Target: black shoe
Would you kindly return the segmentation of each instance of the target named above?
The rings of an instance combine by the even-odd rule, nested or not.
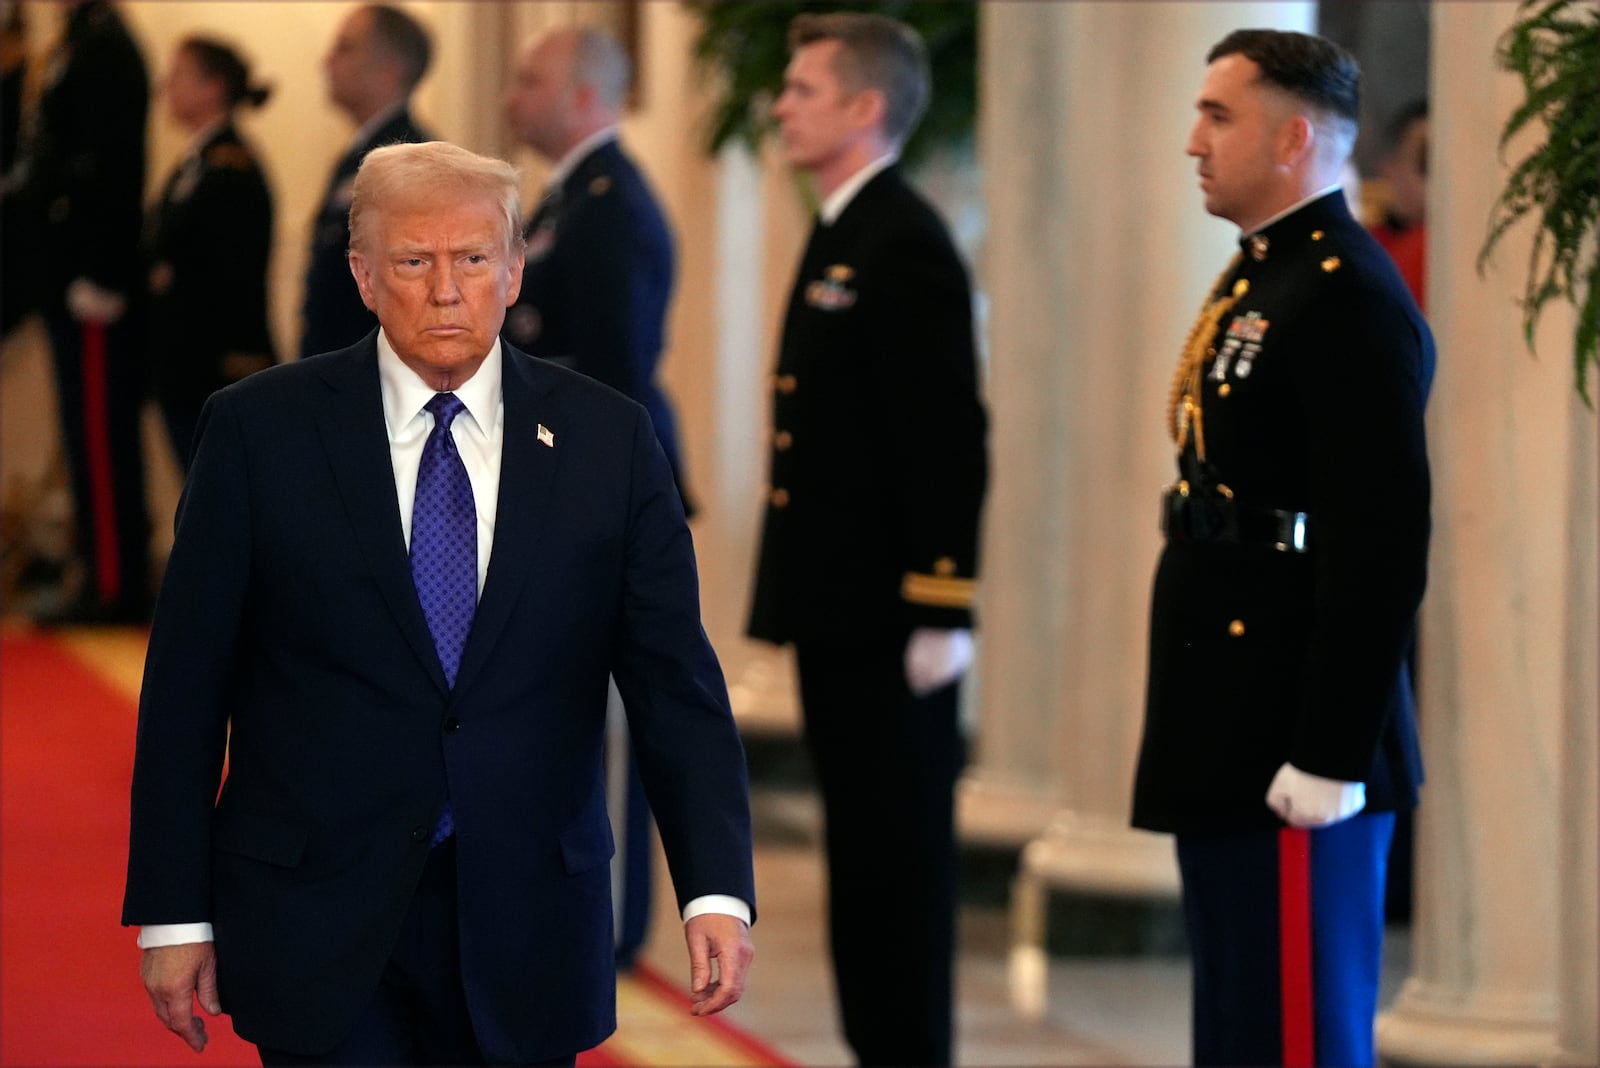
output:
[[[47,628],[75,626],[148,626],[152,617],[148,602],[125,601],[107,604],[92,597],[81,597],[64,605],[36,613],[33,618],[34,625]]]
[[[66,561],[42,556],[34,556],[27,561],[17,574],[15,581],[17,589],[25,591],[38,591],[58,589],[65,581],[68,565]]]

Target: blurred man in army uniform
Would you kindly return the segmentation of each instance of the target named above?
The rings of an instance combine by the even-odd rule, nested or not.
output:
[[[434,140],[432,135],[414,121],[409,112],[409,98],[427,71],[431,58],[431,41],[424,27],[400,8],[385,4],[366,4],[352,10],[342,22],[324,62],[329,99],[359,127],[353,142],[336,164],[314,221],[306,278],[300,356],[309,356],[353,345],[377,326],[377,319],[363,303],[347,261],[350,234],[348,219],[356,171],[368,152],[379,146]]]
[[[1175,373],[1168,416],[1181,478],[1164,498],[1165,546],[1154,583],[1147,716],[1135,787],[1133,824],[1175,834],[1194,969],[1194,1059],[1197,1064],[1371,1065],[1383,924],[1384,864],[1396,810],[1413,806],[1421,774],[1405,655],[1425,581],[1430,496],[1422,414],[1435,363],[1431,336],[1390,259],[1349,212],[1337,182],[1355,137],[1360,72],[1350,55],[1318,36],[1247,29],[1224,38],[1210,53],[1187,151],[1196,160],[1207,212],[1239,225],[1241,250],[1208,296]]]
[[[553,165],[543,200],[525,226],[526,249],[521,292],[507,314],[503,334],[508,341],[532,355],[558,362],[608,385],[645,406],[670,465],[687,514],[693,514],[686,493],[674,412],[656,380],[674,274],[674,250],[670,229],[645,178],[620,145],[617,132],[632,72],[622,45],[597,27],[566,27],[546,32],[521,54],[505,101],[514,136]],[[652,855],[650,814],[636,766],[626,748],[627,730],[619,696],[613,687],[608,732],[613,826],[620,832],[614,883],[618,889],[617,959],[620,967],[630,967],[646,937],[649,917]]]
[[[831,948],[844,1032],[861,1064],[951,1064],[955,876],[953,787],[965,755],[957,721],[957,683],[969,665],[980,512],[987,475],[986,416],[978,394],[969,278],[941,219],[898,173],[897,154],[926,105],[931,88],[925,46],[912,29],[882,16],[807,13],[790,27],[792,57],[774,113],[790,163],[815,179],[822,204],[788,304],[774,384],[771,478],[749,631],[754,638],[795,645],[806,735],[825,806]]]

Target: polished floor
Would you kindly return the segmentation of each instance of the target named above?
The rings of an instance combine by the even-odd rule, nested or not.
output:
[[[1042,1021],[1024,1020],[1009,1008],[1006,967],[1009,932],[1006,910],[992,871],[965,877],[959,929],[957,1061],[963,1065],[1180,1065],[1188,1062],[1189,982],[1186,959],[1179,951],[1130,956],[1105,953],[1054,952],[1050,960],[1047,1011]],[[821,902],[824,879],[819,840],[820,812],[813,795],[803,787],[766,785],[756,776],[752,800],[757,834],[756,871],[760,913],[754,932],[757,955],[746,997],[730,1012],[732,1020],[801,1065],[834,1066],[854,1063],[835,1026]],[[661,893],[645,959],[668,975],[687,970],[672,903]],[[1383,1002],[1393,998],[1409,962],[1409,939],[1402,929],[1391,929],[1387,945]],[[883,983],[895,982],[894,961],[884,961]]]

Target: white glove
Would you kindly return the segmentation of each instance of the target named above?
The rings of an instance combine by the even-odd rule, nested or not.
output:
[[[1276,773],[1266,794],[1266,804],[1290,826],[1305,828],[1326,827],[1358,814],[1365,806],[1365,783],[1330,779],[1305,772],[1285,762]]]
[[[955,681],[967,670],[973,659],[972,631],[964,629],[925,628],[915,629],[909,639],[904,656],[905,673],[910,691],[917,697],[925,696]]]
[[[116,292],[105,289],[85,278],[77,278],[69,284],[65,296],[66,305],[73,316],[80,322],[110,324],[121,318],[126,308],[125,298]]]

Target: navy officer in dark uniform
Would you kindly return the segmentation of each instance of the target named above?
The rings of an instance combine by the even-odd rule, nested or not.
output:
[[[329,97],[359,128],[354,140],[336,164],[315,219],[306,276],[300,356],[309,356],[354,344],[377,326],[377,320],[363,303],[346,260],[350,236],[348,220],[356,171],[368,152],[382,145],[429,141],[434,137],[412,119],[407,102],[426,72],[431,58],[431,42],[425,28],[402,9],[386,4],[366,4],[352,10],[342,22],[324,62]]]
[[[1385,860],[1396,811],[1414,806],[1421,773],[1405,654],[1424,587],[1430,519],[1423,413],[1434,365],[1432,337],[1390,259],[1349,212],[1338,182],[1356,133],[1360,71],[1351,56],[1319,36],[1266,30],[1234,32],[1211,50],[1187,150],[1196,159],[1207,212],[1239,225],[1241,250],[1208,295],[1175,372],[1168,422],[1178,450],[1179,479],[1164,498],[1165,547],[1154,582],[1146,724],[1135,783],[1133,823],[1175,835],[1194,970],[1194,1063],[1371,1065],[1383,926]]]
[[[687,514],[692,515],[672,405],[656,381],[674,275],[674,247],[668,224],[645,178],[618,142],[618,127],[630,81],[630,65],[621,44],[597,27],[564,27],[547,32],[523,50],[505,103],[514,135],[554,166],[543,199],[525,226],[526,250],[520,295],[508,311],[503,332],[507,341],[535,356],[557,362],[608,385],[644,406],[667,458]],[[620,967],[630,966],[645,940],[649,921],[652,853],[650,812],[634,761],[626,750],[626,720],[613,687],[608,768],[612,815],[620,840],[614,880],[618,887],[617,959]]]
[[[895,160],[931,92],[925,46],[911,28],[879,15],[801,14],[790,27],[791,61],[774,112],[791,165],[813,176],[823,201],[788,304],[775,376],[771,475],[749,631],[754,638],[795,645],[805,732],[825,807],[831,950],[845,1036],[861,1064],[951,1064],[953,1049],[953,967],[956,864],[953,789],[965,755],[957,717],[958,681],[970,662],[980,514],[987,478],[986,413],[979,398],[968,275],[940,217],[902,178]]]

